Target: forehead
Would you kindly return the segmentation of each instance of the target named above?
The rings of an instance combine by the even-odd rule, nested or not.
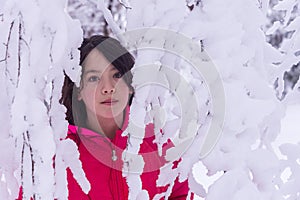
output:
[[[95,48],[87,55],[87,56],[82,64],[85,72],[88,71],[92,70],[97,71],[103,72],[106,70],[112,70],[116,68],[105,58],[105,57],[100,51]]]

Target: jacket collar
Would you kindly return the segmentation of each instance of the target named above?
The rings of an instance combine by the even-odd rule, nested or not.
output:
[[[69,124],[68,129],[68,135],[71,134],[77,134],[80,130],[80,134],[84,136],[99,136],[99,133],[97,133],[87,128],[79,127],[78,126]],[[130,107],[131,106],[127,105],[124,111],[125,112],[124,117],[123,123],[121,129],[120,129],[116,131],[116,135],[114,139],[111,140],[113,140],[127,128],[129,121]]]

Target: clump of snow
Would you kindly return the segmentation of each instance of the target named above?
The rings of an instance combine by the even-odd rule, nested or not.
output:
[[[137,155],[145,135],[145,124],[154,122],[155,140],[160,155],[164,155],[163,145],[171,141],[173,145],[166,152],[165,159],[170,162],[161,168],[157,186],[169,186],[165,193],[157,194],[155,198],[169,197],[176,179],[180,181],[188,180],[190,189],[195,194],[209,200],[220,199],[296,199],[299,195],[299,144],[283,144],[278,151],[272,144],[280,132],[280,120],[284,117],[288,103],[299,101],[299,91],[291,91],[282,102],[277,98],[283,89],[283,73],[299,61],[299,14],[292,19],[291,14],[299,5],[299,1],[289,0],[280,1],[274,9],[285,11],[284,21],[264,30],[262,28],[267,22],[268,1],[235,0],[223,1],[180,1],[172,3],[166,1],[150,0],[142,1],[133,0],[122,2],[126,8],[126,33],[120,29],[103,1],[97,2],[98,6],[115,35],[136,57],[136,63],[133,70],[133,84],[136,93],[132,104],[128,128],[123,134],[129,137],[127,149],[123,153],[124,166],[123,174],[128,182],[130,199],[149,199],[149,193],[142,189],[141,176],[145,164],[142,155]],[[0,199],[15,199],[19,190],[23,187],[23,198],[60,199],[67,199],[66,167],[69,167],[85,193],[90,190],[90,185],[83,172],[75,144],[69,140],[60,140],[66,137],[67,125],[65,118],[65,109],[59,102],[65,72],[78,86],[80,79],[79,53],[77,49],[83,39],[79,21],[71,19],[66,12],[67,1],[26,0],[19,2],[12,0],[2,0],[0,11],[0,33],[1,37],[0,56],[0,96],[2,130],[0,144],[6,150],[0,153]],[[272,34],[281,27],[292,33],[290,38],[286,39],[277,50],[266,42],[266,34]],[[289,177],[283,177],[288,168],[290,172]],[[275,153],[279,151],[284,156],[279,158]],[[176,167],[170,164],[176,160]],[[299,80],[294,87],[299,88]]]
[[[52,199],[56,197],[67,200],[67,190],[62,191],[59,187],[67,188],[65,172],[68,165],[64,165],[60,162],[65,155],[66,151],[59,152],[63,144],[60,140],[66,136],[67,130],[67,123],[65,119],[65,108],[59,102],[65,71],[75,82],[80,75],[78,47],[82,39],[82,33],[79,22],[71,19],[65,12],[66,1],[55,1],[49,2],[41,0],[37,1],[26,0],[21,2],[17,2],[13,0],[9,0],[1,2],[1,14],[2,18],[0,24],[3,33],[1,39],[1,54],[1,77],[1,87],[5,92],[1,94],[0,101],[3,108],[0,119],[4,127],[1,136],[1,143],[3,147],[7,147],[5,154],[1,154],[1,175],[5,180],[6,190],[1,182],[1,199],[13,199],[17,197],[20,187],[23,191],[23,198],[27,200],[31,197],[41,199]],[[89,188],[81,167],[77,171],[73,172],[77,177],[82,176],[79,182],[87,193]],[[69,149],[68,153],[78,154],[77,149]],[[72,165],[79,165],[79,156],[72,163]],[[64,175],[58,179],[57,175]]]

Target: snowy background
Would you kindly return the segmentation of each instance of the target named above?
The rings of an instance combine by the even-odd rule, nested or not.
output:
[[[179,152],[183,154],[177,168],[173,169],[167,166],[162,170],[157,185],[170,185],[168,192],[157,195],[157,199],[168,196],[175,178],[179,176],[180,180],[188,179],[191,191],[196,194],[198,199],[218,200],[223,199],[233,200],[274,199],[300,199],[300,125],[300,77],[300,0],[294,0],[228,0],[224,1],[212,0],[181,0],[169,2],[157,0],[100,1],[22,0],[0,0],[0,103],[1,107],[0,122],[2,126],[0,137],[1,148],[0,157],[0,199],[14,199],[18,196],[19,188],[23,188],[23,199],[67,199],[66,167],[70,168],[84,191],[88,193],[90,186],[81,168],[75,144],[69,140],[60,140],[66,136],[67,124],[65,120],[65,109],[59,102],[65,72],[78,84],[80,73],[78,48],[84,35],[103,34],[118,38],[136,57],[133,85],[136,90],[129,126],[125,134],[133,135],[148,122],[155,122],[156,142],[159,148],[170,138],[176,146],[167,153],[167,159],[174,160]],[[128,181],[130,189],[130,199],[147,199],[148,193],[141,188],[139,174],[129,174],[125,168],[124,173]],[[208,155],[203,156],[203,148],[213,126],[222,133],[213,138],[218,143],[209,143],[209,147],[214,147]],[[139,151],[140,139],[131,136],[132,140],[127,152],[132,153]],[[124,152],[124,159],[130,161],[130,165],[143,166],[142,157],[128,158]],[[152,74],[145,87],[145,76],[148,72]],[[164,135],[159,134],[161,128]],[[152,83],[159,83],[162,87]]]

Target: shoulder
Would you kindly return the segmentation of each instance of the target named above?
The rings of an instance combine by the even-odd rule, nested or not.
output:
[[[68,130],[67,134],[66,139],[70,139],[74,141],[77,145],[78,146],[80,142],[80,139],[78,133],[79,127],[78,127],[74,125],[69,124],[68,126]]]

